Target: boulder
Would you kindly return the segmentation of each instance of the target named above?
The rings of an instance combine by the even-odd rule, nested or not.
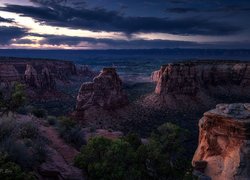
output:
[[[250,104],[220,104],[215,107],[217,108],[204,113],[203,118],[199,122],[199,144],[192,161],[192,165],[194,166],[195,170],[206,176],[207,176],[214,180],[235,180],[250,179],[250,163],[249,159],[250,155]]]

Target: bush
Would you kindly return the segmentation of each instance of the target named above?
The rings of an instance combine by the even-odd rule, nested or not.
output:
[[[86,144],[80,125],[79,127],[76,122],[70,118],[66,117],[62,116],[64,117],[60,117],[59,120],[58,128],[60,135],[66,142],[71,144],[78,149],[80,149],[81,146]]]
[[[14,134],[13,132],[16,128],[16,122],[9,118],[1,118],[0,121],[0,142],[7,137],[9,137],[13,134]]]
[[[0,152],[8,153],[8,158],[13,162],[18,164],[22,168],[27,170],[31,170],[37,165],[44,161],[46,156],[46,143],[47,143],[46,139],[42,137],[39,133],[37,126],[32,122],[19,122],[16,120],[8,118],[1,118],[0,125]]]
[[[146,164],[146,170],[149,176],[154,179],[183,179],[186,171],[189,166],[189,161],[186,157],[185,151],[182,146],[187,137],[187,131],[174,124],[170,123],[166,123],[161,126],[154,132],[152,134],[149,140],[149,143],[140,147],[138,150],[138,155],[141,163]]]
[[[128,133],[130,134],[126,134],[128,135],[124,137],[124,140],[128,142],[128,143],[132,145],[132,146],[135,150],[139,148],[139,147],[142,143],[140,137],[136,134],[132,133]]]
[[[74,146],[78,149],[83,145],[87,144],[86,143],[85,141],[80,127],[73,127],[69,129],[65,129],[65,131],[61,131],[61,133],[60,134],[63,139],[68,143],[72,144]]]
[[[26,99],[24,90],[25,86],[19,83],[16,83],[11,91],[12,92],[6,92],[4,95],[1,91],[0,96],[0,109],[1,115],[3,115],[5,114],[9,115],[10,112],[17,112],[19,108],[23,106],[25,103]]]
[[[48,116],[47,119],[48,123],[53,126],[54,125],[56,125],[57,121],[56,117],[52,116]]]
[[[68,129],[72,128],[76,126],[76,122],[70,118],[68,117],[63,116],[59,117],[60,126],[64,128]]]
[[[8,158],[7,154],[0,152],[0,179],[5,180],[33,180],[35,179],[35,175],[34,177],[33,173],[26,173],[22,171],[21,167],[17,165],[18,164],[12,162],[8,160]]]
[[[129,134],[125,137],[121,139],[113,140],[106,139],[102,137],[96,137],[91,139],[82,149],[79,155],[75,159],[75,165],[80,168],[86,170],[90,179],[96,179],[94,180],[102,179],[106,180],[112,179],[116,180],[117,179],[123,180],[128,179],[153,179],[183,179],[187,177],[186,172],[189,167],[189,164],[185,157],[185,151],[183,151],[182,144],[185,139],[185,133],[186,131],[175,125],[170,123],[166,123],[158,128],[151,136],[149,139],[149,143],[145,145],[141,143],[140,138],[134,134]]]
[[[46,118],[47,116],[47,111],[43,109],[33,109],[32,112],[33,115],[38,118]]]
[[[114,141],[100,137],[97,137],[90,140],[87,146],[83,147],[80,155],[76,157],[75,162],[76,165],[81,168],[86,169],[89,175],[90,179],[139,179],[140,175],[141,175],[136,162],[136,154],[132,147],[129,143],[125,141],[120,139]]]
[[[18,134],[22,140],[23,139],[27,138],[29,139],[33,139],[39,136],[39,134],[38,127],[32,122],[23,122],[25,123],[20,123],[19,128],[19,132]]]

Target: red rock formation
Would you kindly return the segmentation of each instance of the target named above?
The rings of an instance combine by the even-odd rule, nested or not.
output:
[[[4,64],[0,64],[0,86],[7,86],[13,82],[18,81],[20,80],[20,76],[18,72],[13,65]]]
[[[56,84],[54,74],[47,68],[49,67],[44,66],[40,74],[37,73],[37,71],[32,65],[28,64],[27,63],[26,69],[24,75],[24,80],[26,84],[30,87],[38,89],[46,90],[50,90],[55,89]]]
[[[114,68],[104,68],[100,74],[96,77],[94,78],[93,82],[85,83],[82,85],[79,91],[77,98],[76,112],[75,113],[77,117],[83,118],[83,116],[88,116],[92,117],[99,116],[104,110],[108,111],[117,109],[123,106],[128,104],[128,102],[127,95],[123,92],[122,87],[122,82],[115,70]]]
[[[149,97],[154,101],[158,102],[159,105],[165,105],[170,108],[177,109],[183,108],[181,109],[189,108],[191,105],[194,109],[202,105],[206,106],[210,106],[215,103],[218,96],[249,96],[250,84],[250,62],[220,61],[202,61],[200,62],[191,62],[171,64],[166,65],[162,66],[160,70],[153,73],[152,76],[152,80],[157,81],[157,85],[155,91],[156,95]]]
[[[250,152],[250,104],[220,104],[216,106],[216,109],[209,111],[205,113],[203,118],[199,122],[199,144],[194,156],[192,163],[196,170],[195,174],[199,176],[203,176],[205,175],[209,177],[213,180],[233,180],[250,179],[250,161],[249,163]]]
[[[167,65],[162,65],[164,66],[161,66],[160,70],[156,71],[154,71],[151,75],[151,80],[154,82],[158,82],[160,79],[165,70],[166,66]]]
[[[27,88],[28,95],[31,97],[37,98],[46,96],[52,93],[54,97],[56,93],[59,96],[63,95],[56,90],[56,84],[60,82],[64,82],[68,80],[70,76],[77,75],[76,67],[72,62],[66,61],[39,59],[14,58],[8,58],[0,57],[0,87],[9,87],[13,84],[17,82],[21,83],[26,84]],[[51,97],[50,95],[47,97]]]

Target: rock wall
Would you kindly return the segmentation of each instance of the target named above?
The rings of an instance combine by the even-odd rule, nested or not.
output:
[[[24,75],[24,79],[25,83],[31,87],[38,89],[51,90],[56,88],[56,78],[48,67],[44,66],[42,69],[40,74],[37,73],[37,71],[32,65],[28,64],[27,63],[26,69]]]
[[[13,65],[5,64],[0,64],[0,86],[9,86],[12,82],[19,81],[20,81],[21,78],[18,72],[14,66]]]
[[[49,60],[43,59],[35,59],[13,58],[5,58],[1,57],[0,60],[0,81],[2,86],[7,86],[15,82],[19,82],[24,83],[29,87],[39,90],[46,90],[44,91],[52,90],[56,88],[56,82],[60,80],[61,81],[67,80],[71,75],[77,75],[76,67],[72,62],[66,61]]]
[[[197,107],[194,105],[202,105],[206,106],[211,107],[211,104],[214,105],[218,97],[224,97],[239,96],[243,97],[248,96],[249,98],[250,82],[250,62],[220,61],[200,61],[196,62],[187,62],[181,63],[169,64],[162,66],[160,70],[152,73],[152,80],[157,82],[157,85],[155,89],[155,94],[158,96],[153,100],[160,101],[159,104],[164,104],[171,108],[175,109],[180,107],[187,108],[191,105],[195,108]]]
[[[199,144],[194,156],[192,163],[195,169],[194,174],[200,177],[208,176],[213,180],[235,180],[250,179],[250,163],[249,159],[250,155],[250,104],[220,104],[216,106],[216,109],[206,112],[203,117],[199,122]]]
[[[100,113],[116,110],[117,109],[128,104],[128,99],[126,93],[123,92],[122,87],[122,82],[114,68],[104,68],[99,75],[94,78],[92,82],[82,84],[77,97],[77,102],[75,115],[79,117],[77,118],[83,119],[87,116],[90,117],[85,119],[92,119],[96,116],[100,116]]]

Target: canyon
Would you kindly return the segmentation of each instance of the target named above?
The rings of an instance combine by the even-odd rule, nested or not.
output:
[[[69,90],[74,89],[70,78],[75,77],[79,83],[74,85],[79,91],[66,100],[72,106],[76,106],[71,111],[67,111],[72,119],[76,121],[79,126],[84,127],[81,132],[84,136],[86,142],[92,137],[101,136],[111,139],[121,138],[128,132],[139,132],[142,138],[148,137],[151,132],[160,125],[166,122],[171,122],[184,127],[192,132],[188,148],[191,149],[188,155],[193,154],[198,130],[195,124],[201,116],[194,113],[179,113],[179,111],[196,111],[203,112],[207,111],[199,122],[199,144],[193,157],[194,175],[200,178],[219,180],[224,179],[247,179],[250,175],[250,166],[247,160],[249,156],[250,104],[244,103],[250,99],[250,63],[241,61],[195,61],[172,63],[161,66],[160,70],[152,73],[151,80],[156,83],[155,91],[139,97],[134,101],[130,101],[128,95],[132,90],[124,89],[124,85],[115,68],[103,68],[100,73],[92,72],[88,66],[76,66],[72,61],[67,61],[36,59],[8,58],[0,58],[0,88],[7,89],[16,82],[24,83],[29,96],[34,99],[47,96],[53,98],[60,94],[59,86],[66,83]],[[66,179],[71,176],[82,176],[80,171],[72,166],[73,156],[80,153],[72,147],[66,145],[59,135],[56,130],[39,120],[30,119],[37,122],[43,134],[47,135],[49,139],[53,139],[52,157],[40,167],[41,174],[48,176],[54,173],[58,174]],[[236,104],[218,104],[214,110],[206,111],[220,102],[229,102],[244,102]],[[61,111],[64,104],[63,98],[58,98],[59,105],[57,111]],[[84,82],[78,80],[88,76],[92,81]],[[45,102],[49,110],[55,105],[50,106]],[[64,168],[70,170],[64,172]],[[70,161],[66,162],[69,157]]]
[[[156,106],[160,107],[164,106],[170,109],[188,109],[195,110],[198,108],[204,107],[209,108],[221,101],[223,102],[222,98],[236,99],[249,97],[250,83],[250,62],[232,61],[213,61],[191,61],[176,63],[172,63],[161,66],[160,70],[153,72],[151,77],[152,81],[157,83],[154,94],[145,99],[151,102]]]
[[[215,109],[206,112],[202,118],[199,122],[199,144],[194,156],[192,163],[195,169],[194,174],[200,178],[204,177],[211,178],[213,180],[232,180],[249,179],[250,175],[250,166],[249,162],[250,150],[250,104],[244,104],[218,104]]]
[[[17,81],[23,82],[30,87],[37,89],[46,90],[51,89],[55,89],[55,81],[60,80],[68,80],[69,76],[76,75],[77,73],[75,65],[72,62],[68,61],[51,60],[41,59],[18,58],[17,58],[0,57],[0,81],[2,86],[7,86]]]
[[[0,57],[0,89],[5,90],[11,88],[16,82],[21,83],[25,85],[26,93],[31,99],[51,100],[56,99],[64,98],[65,99],[70,96],[62,92],[63,86],[69,85],[73,86],[74,82],[77,85],[84,77],[93,78],[97,73],[93,71],[87,66],[78,66],[71,61],[54,60],[42,59],[21,58],[7,57]],[[58,88],[62,86],[62,89]]]

